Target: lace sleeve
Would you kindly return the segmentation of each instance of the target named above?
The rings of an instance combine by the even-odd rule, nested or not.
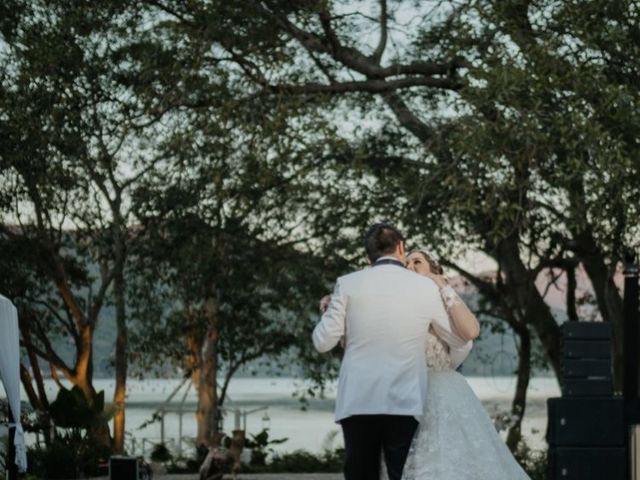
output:
[[[463,304],[463,302],[455,291],[452,287],[448,285],[440,289],[440,293],[445,306],[448,312],[448,310],[457,305]]]

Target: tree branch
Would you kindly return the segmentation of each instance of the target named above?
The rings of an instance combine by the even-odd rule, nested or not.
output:
[[[72,319],[68,321],[63,318],[53,307],[49,302],[44,301],[33,298],[25,297],[27,301],[34,304],[38,304],[44,306],[53,316],[71,335],[76,343],[77,343],[79,339],[75,328]]]
[[[499,299],[499,294],[495,285],[488,281],[482,279],[449,260],[441,258],[438,261],[443,265],[455,270],[477,288],[478,291],[493,301]]]
[[[331,17],[328,11],[324,10],[319,12],[319,16],[321,25],[331,47],[332,52],[334,56],[337,56],[339,51],[343,49],[334,29],[332,28],[331,23]]]
[[[68,378],[76,377],[74,371],[67,366],[64,362],[53,350],[48,340],[43,341],[41,333],[37,333],[38,338],[45,344],[45,352],[33,344],[22,340],[21,345],[25,348],[34,353],[44,360],[46,360],[49,364],[58,368],[63,371]]]
[[[312,50],[306,49],[309,56],[318,68],[325,76],[330,83],[330,84],[334,84],[338,82],[335,77],[330,71],[320,60],[314,53]]]
[[[395,64],[388,67],[381,67],[372,57],[368,57],[356,49],[341,45],[330,23],[330,16],[325,12],[320,14],[321,21],[326,37],[326,41],[317,35],[300,28],[285,18],[275,17],[280,26],[305,47],[316,52],[327,54],[343,65],[370,78],[381,79],[402,74],[412,74],[428,76],[439,75],[447,75],[450,83],[456,83],[451,75],[459,67],[466,65],[466,61],[461,57],[457,57],[449,62],[440,63],[419,61],[405,65]],[[442,88],[440,85],[429,85]]]
[[[176,10],[165,4],[159,1],[155,0],[143,0],[148,4],[154,6],[163,11],[175,17],[181,21],[188,24],[192,23]]]
[[[29,400],[34,409],[42,411],[44,410],[43,406],[40,400],[33,387],[33,382],[31,376],[28,371],[26,367],[20,362],[19,367],[21,382]]]
[[[375,79],[371,79],[362,81],[344,82],[329,84],[312,83],[297,85],[289,85],[285,84],[275,85],[266,85],[262,88],[269,93],[282,93],[295,95],[316,94],[337,94],[361,92],[367,93],[382,94],[392,92],[399,89],[414,87],[435,87],[445,89],[456,90],[462,87],[457,81],[446,78],[438,78],[413,76],[389,81]]]
[[[387,0],[379,0],[381,12],[380,13],[380,36],[378,44],[376,48],[371,56],[371,60],[377,64],[379,64],[386,47],[388,35],[388,25],[387,4]]]
[[[422,142],[425,143],[432,137],[432,131],[424,122],[415,115],[397,92],[390,91],[383,94],[382,97],[393,112],[401,125]]]

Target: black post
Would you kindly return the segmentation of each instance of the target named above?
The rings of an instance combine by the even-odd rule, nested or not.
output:
[[[8,480],[18,480],[18,473],[17,466],[15,462],[15,457],[16,453],[14,441],[16,428],[12,426],[9,429],[9,443],[7,453],[6,466],[8,474]],[[13,414],[9,405],[8,406],[8,416],[9,424],[13,424],[15,420]]]
[[[625,279],[624,290],[624,313],[623,334],[624,342],[623,346],[624,350],[623,379],[623,395],[626,400],[636,400],[640,399],[639,381],[640,345],[639,278],[639,271],[635,253],[629,252],[625,257],[625,262],[624,275]]]

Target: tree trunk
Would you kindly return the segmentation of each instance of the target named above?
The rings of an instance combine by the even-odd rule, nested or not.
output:
[[[115,377],[116,382],[113,400],[115,409],[113,436],[113,448],[115,453],[124,453],[125,423],[125,405],[127,372],[128,368],[127,349],[127,334],[125,300],[125,284],[124,273],[125,247],[120,225],[116,225],[117,230],[115,246],[114,287],[116,314],[117,333],[115,359]]]
[[[92,352],[93,330],[89,325],[84,325],[80,334],[81,344],[75,366],[75,373],[70,376],[67,371],[62,370],[66,378],[81,389],[84,394],[87,401],[93,404],[95,400],[95,391],[92,384],[92,374],[93,370],[92,359]]]
[[[20,376],[21,382],[26,393],[30,403],[35,410],[41,412],[44,410],[41,402],[33,386],[33,382],[30,374],[26,367],[20,362]]]
[[[80,334],[80,347],[75,366],[75,371],[70,376],[68,370],[63,370],[65,377],[81,390],[90,405],[95,405],[96,391],[93,385],[93,328],[90,323],[85,323],[82,328]],[[111,448],[111,438],[108,424],[106,424],[96,426],[87,430],[92,441],[100,445]]]
[[[48,411],[49,403],[46,394],[42,373],[37,356],[32,349],[26,348],[27,355],[29,359],[29,363],[33,374],[33,380],[35,380],[39,406],[33,405],[34,409],[39,409],[44,413]],[[22,312],[23,313],[20,318],[20,328],[21,334],[26,344],[30,345],[33,343],[31,334],[30,313]]]
[[[617,392],[622,392],[624,358],[623,357],[623,302],[621,296],[616,287],[613,278],[615,272],[616,262],[612,261],[612,268],[608,268],[605,259],[605,255],[593,234],[593,230],[586,215],[588,202],[583,179],[581,177],[573,180],[569,186],[571,208],[570,212],[577,226],[572,231],[575,252],[577,257],[581,261],[592,284],[598,307],[604,321],[612,323],[613,331],[613,376],[614,388]]]
[[[577,282],[576,277],[575,267],[573,265],[566,269],[567,281],[566,304],[568,320],[571,321],[579,321],[578,312],[577,314],[576,297]]]
[[[105,447],[111,448],[111,438],[108,424],[104,423],[104,424],[95,426],[88,429],[88,433],[91,442],[92,442]],[[77,378],[74,385],[79,387],[82,391],[90,404],[95,404],[96,392],[93,386],[90,378],[85,377],[81,378]]]
[[[512,293],[518,307],[522,312],[526,322],[533,327],[541,341],[547,357],[558,379],[561,378],[561,330],[537,288],[535,282],[535,278],[522,262],[519,253],[517,239],[512,236],[507,238],[500,242],[497,248],[498,258],[501,266],[507,277],[506,283],[508,288],[512,289]]]
[[[518,332],[520,343],[520,347],[518,352],[519,358],[516,389],[512,404],[511,414],[515,418],[515,422],[509,429],[506,442],[511,451],[515,451],[522,437],[521,432],[521,426],[526,408],[527,391],[530,379],[531,371],[531,339],[529,331],[525,327]]]
[[[204,339],[196,333],[190,333],[186,339],[188,353],[185,357],[184,362],[185,369],[190,373],[191,382],[197,392],[199,391],[200,385],[201,371],[202,351]]]
[[[612,323],[613,331],[613,363],[614,389],[618,392],[622,391],[624,358],[623,353],[623,300],[612,278],[615,272],[606,267],[604,256],[589,231],[584,231],[575,237],[578,247],[577,252],[593,287],[598,307],[604,321]]]
[[[21,363],[20,366],[20,372],[21,382],[32,406],[39,414],[41,418],[39,418],[41,425],[46,425],[43,428],[43,434],[45,446],[48,448],[55,437],[55,430],[52,424],[49,412],[49,404],[46,396],[40,396],[33,387],[33,380],[27,368]],[[38,380],[36,380],[37,389],[40,390],[40,386]]]
[[[198,394],[198,406],[196,415],[197,421],[197,445],[208,447],[218,446],[220,439],[216,434],[216,420],[218,409],[217,384],[217,368],[218,364],[217,351],[217,346],[219,335],[217,301],[211,297],[206,300],[204,307],[207,323],[207,331],[201,355],[202,355]]]

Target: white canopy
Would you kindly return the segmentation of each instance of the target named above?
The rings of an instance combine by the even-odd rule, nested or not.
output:
[[[10,427],[16,426],[14,443],[16,451],[15,462],[20,472],[25,472],[27,468],[26,448],[23,429],[20,420],[20,385],[19,364],[20,360],[19,333],[17,310],[10,300],[0,294],[0,377],[7,395],[8,402],[15,420],[15,425],[11,424]]]

